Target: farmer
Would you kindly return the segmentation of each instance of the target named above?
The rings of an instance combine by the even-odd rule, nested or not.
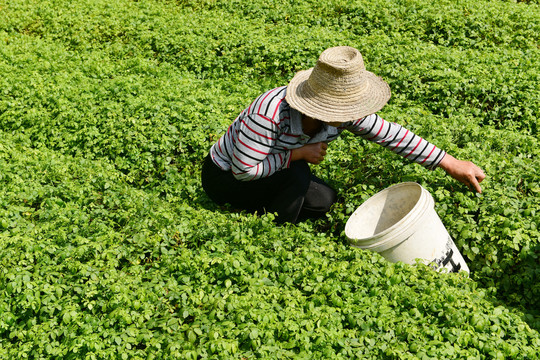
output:
[[[305,219],[322,217],[336,200],[336,192],[322,180],[311,174],[309,164],[317,165],[323,161],[329,143],[346,130],[382,146],[429,169],[442,168],[450,175],[473,190],[481,192],[480,182],[485,178],[483,171],[472,162],[458,160],[400,125],[386,121],[376,114],[390,99],[390,88],[385,81],[365,69],[362,56],[356,48],[341,46],[327,49],[320,56],[314,68],[298,72],[288,85],[270,90],[256,98],[234,121],[223,136],[212,146],[202,168],[202,185],[208,196],[218,204],[228,203],[237,208],[250,211],[278,213],[275,221],[296,223]]]

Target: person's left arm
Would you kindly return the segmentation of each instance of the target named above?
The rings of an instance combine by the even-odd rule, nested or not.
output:
[[[481,194],[482,190],[479,183],[483,181],[486,176],[482,170],[476,165],[473,162],[460,160],[455,158],[449,154],[446,155],[438,166],[443,169],[451,176],[457,180],[468,186],[471,191],[475,191]]]
[[[350,131],[366,139],[374,142],[412,161],[420,164],[432,170],[437,167],[441,167],[451,176],[457,180],[465,184],[471,189],[481,193],[481,188],[479,184],[485,177],[484,172],[472,162],[468,161],[459,160],[402,126],[398,124],[386,121],[376,114],[372,114],[349,124],[346,128]]]
[[[429,169],[434,169],[438,166],[447,153],[409,130],[398,124],[386,121],[376,114],[372,114],[358,120],[351,122],[346,129],[363,138],[378,144],[409,160],[417,163]]]

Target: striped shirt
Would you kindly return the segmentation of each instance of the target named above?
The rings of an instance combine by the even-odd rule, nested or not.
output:
[[[231,171],[238,180],[249,181],[267,177],[280,170],[290,167],[292,150],[311,143],[334,141],[345,129],[363,138],[376,143],[400,155],[429,169],[435,169],[447,153],[398,124],[385,121],[375,113],[354,121],[343,123],[337,128],[324,123],[320,131],[313,137],[304,134],[302,128],[301,113],[289,106],[285,99],[286,85],[268,91],[261,95],[242,112],[229,127],[227,131],[210,149],[210,155],[215,164],[223,170]]]

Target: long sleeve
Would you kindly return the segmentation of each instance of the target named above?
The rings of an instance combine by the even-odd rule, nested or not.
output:
[[[429,142],[400,125],[386,121],[376,114],[372,114],[349,124],[346,129],[363,138],[378,144],[409,160],[422,165],[429,169],[435,169],[443,159],[446,153]]]
[[[236,127],[229,128],[227,136],[234,137],[236,141],[230,141],[229,144],[232,144],[231,155],[232,162],[231,167],[233,175],[239,180],[248,181],[270,176],[277,171],[289,167],[290,163],[291,150],[277,153],[273,152],[274,147],[278,135],[279,125],[274,120],[259,114],[253,114],[239,120]]]

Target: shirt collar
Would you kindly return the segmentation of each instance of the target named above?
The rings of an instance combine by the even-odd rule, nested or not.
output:
[[[297,135],[303,135],[308,136],[303,133],[302,124],[302,114],[297,110],[291,107],[290,108],[290,117],[291,121],[290,128],[292,134]],[[322,122],[322,126],[319,132],[313,137],[309,140],[310,143],[315,142],[327,141],[328,136],[338,134],[337,128],[331,126],[324,122]]]
[[[293,135],[301,135],[303,134],[302,125],[302,120],[301,122],[302,117],[301,113],[295,109],[291,107],[290,108],[290,118],[291,120],[290,129]]]
[[[322,122],[322,125],[319,131],[315,136],[311,138],[309,142],[317,143],[318,142],[323,142],[327,140],[329,134],[333,132],[332,130],[335,130],[335,128],[330,126],[324,122]]]

